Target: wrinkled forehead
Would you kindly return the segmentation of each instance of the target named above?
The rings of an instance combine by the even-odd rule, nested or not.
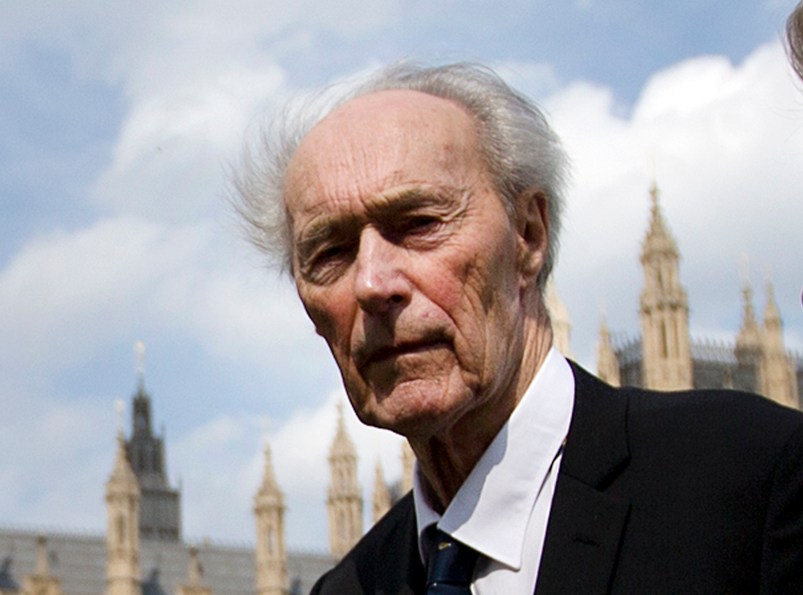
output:
[[[465,109],[452,101],[416,91],[404,90],[387,90],[361,96],[340,106],[318,123],[302,140],[288,167],[285,186],[285,203],[291,213],[300,195],[310,193],[320,196],[337,188],[343,191],[356,190],[350,186],[360,183],[362,191],[380,192],[385,185],[394,183],[393,175],[410,175],[413,169],[424,181],[445,171],[468,165],[476,171],[482,169],[477,148],[476,128],[473,119]]]

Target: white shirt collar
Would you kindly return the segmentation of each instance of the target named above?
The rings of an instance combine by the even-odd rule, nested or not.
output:
[[[442,517],[428,505],[424,496],[417,466],[413,489],[420,548],[423,530],[433,523],[457,539],[488,557],[516,570],[521,567],[526,526],[537,497],[552,464],[560,452],[569,428],[574,400],[574,376],[566,359],[553,346],[524,395],[506,423],[481,457],[455,496]]]

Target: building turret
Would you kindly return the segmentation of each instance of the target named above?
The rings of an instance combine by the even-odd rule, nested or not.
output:
[[[762,334],[754,313],[752,297],[752,289],[749,282],[746,278],[742,289],[743,301],[743,310],[741,327],[737,336],[734,353],[737,361],[734,388],[756,392],[761,392],[762,386],[760,370],[762,345]]]
[[[597,373],[600,379],[614,386],[621,386],[621,379],[619,362],[612,344],[610,335],[603,315],[600,326],[600,332],[597,350]]]
[[[44,536],[38,536],[36,546],[36,570],[35,574],[29,575],[24,578],[22,591],[23,595],[62,595],[61,583],[59,579],[50,575],[48,560],[47,541]]]
[[[137,480],[128,459],[123,436],[120,430],[117,440],[117,448],[113,470],[106,485],[107,527],[107,595],[141,595],[139,556],[139,514],[140,492]]]
[[[151,408],[151,397],[145,389],[143,365],[144,345],[140,342],[136,343],[138,386],[132,400],[132,427],[131,438],[126,444],[129,459],[140,486],[141,494],[139,530],[142,538],[176,541],[181,539],[180,498],[179,491],[171,488],[168,483],[165,460],[164,438],[154,434],[152,427]]]
[[[392,500],[390,491],[388,485],[385,480],[382,468],[381,461],[377,459],[375,470],[375,478],[373,494],[373,511],[372,520],[374,524],[388,512],[392,504]]]
[[[659,191],[654,183],[650,191],[652,203],[650,227],[643,241],[641,259],[645,282],[641,297],[640,309],[642,329],[643,366],[642,370],[644,387],[661,390],[678,390],[692,387],[691,351],[688,324],[688,305],[686,293],[679,281],[679,253],[676,243],[665,222],[659,204]]]
[[[767,291],[767,304],[764,313],[760,369],[761,389],[762,394],[786,406],[793,407],[798,407],[797,383],[795,381],[795,369],[786,352],[783,339],[783,326],[778,307],[774,295],[772,284],[768,282]]]
[[[568,310],[558,295],[554,283],[551,279],[546,284],[545,299],[545,303],[550,318],[553,336],[553,342],[556,348],[566,357],[571,357],[571,330],[572,326]]]
[[[285,509],[284,496],[276,480],[273,468],[270,447],[265,445],[265,464],[262,483],[254,499],[254,513],[256,518],[257,532],[256,563],[257,573],[256,578],[257,595],[285,595],[288,591],[287,557],[285,545],[284,516]]]
[[[330,448],[329,461],[331,477],[327,502],[329,525],[330,548],[333,556],[340,559],[355,545],[362,535],[362,500],[360,486],[357,479],[357,460],[356,449],[345,428],[342,405],[339,405],[336,435]]]
[[[749,281],[745,281],[742,291],[743,301],[743,310],[741,326],[736,341],[736,346],[737,358],[741,354],[749,354],[751,358],[757,358],[761,347],[761,331],[755,316],[752,298],[752,290]]]
[[[197,548],[190,546],[189,553],[189,558],[187,576],[187,582],[179,586],[177,590],[177,595],[211,595],[212,591],[209,587],[205,586],[202,581],[203,573],[203,568],[200,562]]]
[[[413,489],[413,482],[415,459],[415,455],[407,440],[402,441],[401,450],[402,472],[400,487],[400,496],[404,495]]]

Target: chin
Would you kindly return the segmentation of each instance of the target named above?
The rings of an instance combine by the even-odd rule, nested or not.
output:
[[[455,411],[461,407],[441,391],[428,391],[416,390],[399,390],[398,386],[391,394],[378,398],[374,396],[369,400],[370,406],[365,407],[358,415],[362,422],[368,425],[389,430],[408,438],[432,434],[447,424],[454,416]]]

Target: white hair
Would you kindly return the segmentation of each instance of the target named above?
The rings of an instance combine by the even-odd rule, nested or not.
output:
[[[477,64],[461,63],[430,67],[405,62],[386,67],[344,92],[336,93],[329,89],[311,98],[288,104],[281,117],[273,121],[269,129],[263,130],[256,146],[247,146],[233,178],[233,204],[242,217],[247,237],[286,271],[292,271],[293,246],[284,199],[285,175],[288,165],[304,136],[333,109],[357,97],[384,90],[413,90],[452,101],[466,110],[476,123],[480,149],[491,179],[511,218],[515,218],[518,199],[523,192],[538,190],[547,200],[548,247],[544,265],[537,283],[542,290],[556,259],[561,218],[564,205],[564,189],[568,173],[568,159],[557,136],[548,124],[544,115],[531,101],[510,87],[489,68]]]

